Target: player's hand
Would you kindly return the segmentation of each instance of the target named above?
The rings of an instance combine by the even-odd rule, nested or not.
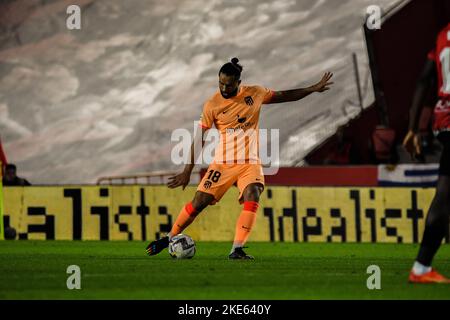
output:
[[[421,155],[422,152],[421,147],[420,135],[410,130],[404,139],[403,144],[404,147],[414,160],[415,157],[416,158]]]
[[[170,189],[176,188],[182,185],[183,189],[183,191],[188,184],[189,184],[190,178],[191,173],[186,171],[181,172],[183,173],[170,177],[169,176],[169,181],[167,185]]]
[[[331,85],[335,83],[330,81],[333,76],[333,73],[329,72],[326,73],[325,73],[321,80],[316,84],[313,86],[313,90],[316,92],[323,92],[329,90]]]

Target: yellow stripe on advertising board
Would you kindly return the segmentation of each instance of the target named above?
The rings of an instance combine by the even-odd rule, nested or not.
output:
[[[425,217],[435,191],[431,188],[393,188],[267,187],[261,198],[257,221],[249,241],[348,242],[374,242],[419,243],[423,230]],[[34,186],[30,187],[4,187],[4,209],[12,227],[16,228],[19,239],[96,240],[152,240],[168,232],[182,207],[193,198],[196,188],[191,186],[184,191],[177,189],[173,190],[163,186],[67,186],[43,187]],[[242,208],[237,201],[238,191],[234,186],[218,204],[206,208],[185,232],[198,241],[233,241],[236,221]]]

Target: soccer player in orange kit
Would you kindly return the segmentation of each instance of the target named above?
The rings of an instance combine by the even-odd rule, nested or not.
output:
[[[255,222],[260,196],[264,189],[264,176],[258,153],[258,129],[260,109],[263,104],[271,104],[295,101],[299,100],[315,92],[323,92],[330,89],[332,73],[326,73],[318,83],[310,87],[284,91],[275,91],[258,86],[241,86],[241,77],[242,67],[236,57],[229,62],[223,65],[219,72],[219,90],[205,103],[200,122],[202,129],[202,145],[205,132],[214,125],[220,131],[220,140],[216,150],[215,157],[198,187],[194,199],[182,208],[168,235],[158,240],[151,242],[147,247],[147,254],[152,255],[157,254],[169,245],[170,238],[179,234],[194,221],[198,214],[208,206],[217,203],[231,186],[236,184],[240,191],[239,202],[244,205],[236,225],[235,236],[229,259],[254,259],[245,253],[243,249]],[[194,142],[191,148],[191,160],[182,173],[170,178],[168,188],[184,187],[188,185],[194,164]],[[238,141],[236,150],[234,141]],[[240,147],[244,144],[238,142],[244,142],[245,147]]]

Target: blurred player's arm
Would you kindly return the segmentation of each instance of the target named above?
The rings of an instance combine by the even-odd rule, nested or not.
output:
[[[419,130],[419,125],[421,112],[423,108],[427,92],[430,87],[437,78],[435,62],[431,60],[427,60],[421,75],[417,83],[413,98],[412,105],[410,110],[409,119],[409,129],[407,134],[403,142],[403,145],[405,148],[413,157],[421,154],[421,148]]]
[[[182,186],[184,190],[187,185],[189,184],[190,178],[192,171],[195,166],[195,159],[199,154],[200,150],[196,150],[195,145],[196,145],[195,136],[194,140],[191,145],[190,156],[190,162],[185,165],[183,172],[177,175],[170,177],[167,186],[172,189],[177,187]],[[201,140],[202,150],[205,142],[204,139],[205,132],[209,129],[201,127]]]
[[[319,82],[309,87],[290,90],[284,91],[275,91],[272,97],[269,101],[265,102],[267,104],[272,104],[288,102],[297,101],[302,99],[314,92],[323,92],[329,90],[331,85],[334,83],[329,81],[333,76],[333,74],[327,71]]]

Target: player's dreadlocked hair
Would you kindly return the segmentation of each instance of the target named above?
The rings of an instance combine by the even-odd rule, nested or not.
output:
[[[230,60],[232,61],[225,64],[221,67],[221,68],[219,72],[219,76],[221,72],[222,73],[228,76],[234,76],[236,80],[240,79],[243,68],[239,63],[239,59],[235,57]]]

